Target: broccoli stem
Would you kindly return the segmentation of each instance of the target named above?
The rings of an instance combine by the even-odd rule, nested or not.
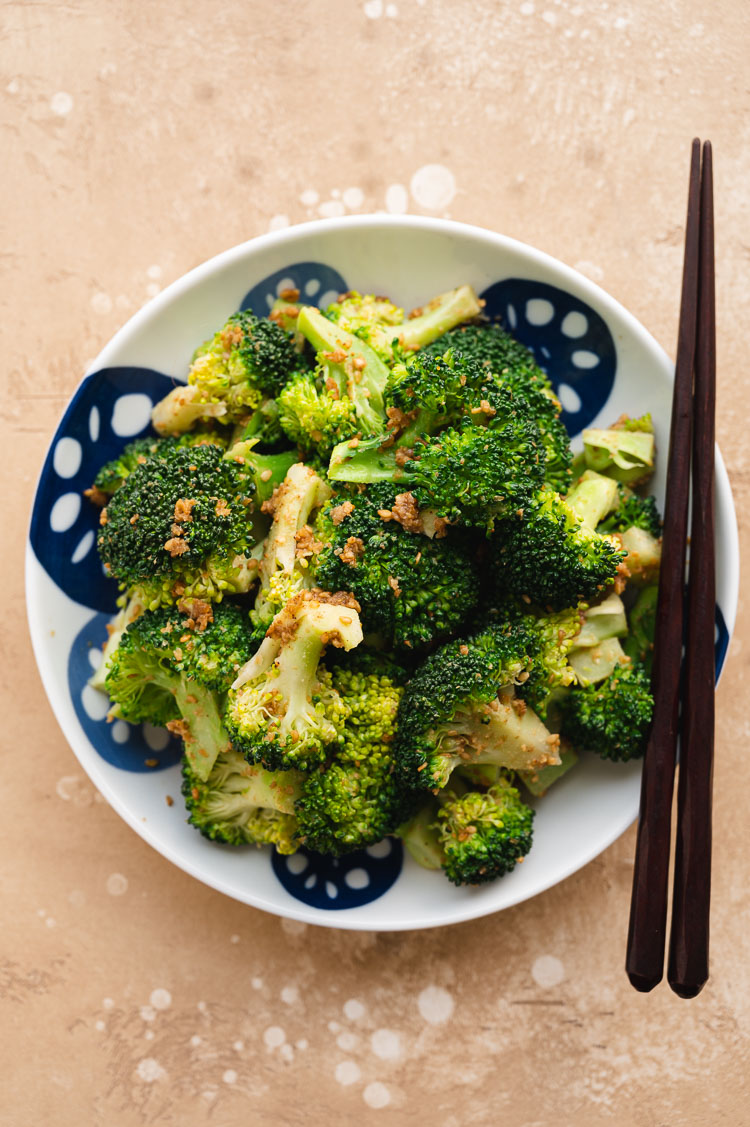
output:
[[[319,362],[323,365],[325,377],[334,381],[340,394],[346,395],[354,404],[363,433],[376,434],[383,429],[385,421],[383,395],[388,376],[388,368],[369,345],[330,320],[314,307],[304,306],[300,311],[297,323],[298,330],[315,349]]]
[[[392,333],[406,351],[415,351],[427,346],[445,333],[462,323],[481,315],[482,303],[470,285],[465,285],[437,296],[425,306],[420,314],[395,327]]]
[[[256,505],[260,505],[271,497],[276,487],[283,482],[290,468],[300,460],[297,451],[287,451],[276,454],[261,454],[253,451],[259,440],[252,438],[236,442],[225,454],[225,459],[243,464],[251,470],[256,489],[255,494]]]
[[[566,497],[566,501],[587,528],[592,530],[618,505],[618,494],[617,483],[612,479],[591,471],[586,471],[576,483]]]
[[[165,685],[173,691],[182,718],[181,733],[184,741],[186,755],[193,771],[203,782],[207,779],[218,755],[230,749],[230,741],[223,724],[218,700],[213,692],[195,681],[176,678],[165,678]]]
[[[395,836],[399,837],[412,857],[421,867],[433,871],[439,870],[443,867],[445,855],[439,840],[436,822],[437,806],[434,801],[428,801],[412,818],[397,829]]]
[[[154,406],[151,418],[152,424],[157,433],[163,436],[180,434],[191,430],[198,420],[210,418],[219,418],[226,414],[227,409],[224,404],[201,401],[202,393],[200,388],[194,385],[179,385],[171,390],[168,395]]]
[[[103,649],[101,662],[89,680],[89,685],[96,690],[107,693],[105,682],[109,661],[116,650],[123,635],[128,625],[143,612],[145,608],[142,600],[138,594],[133,594],[127,603],[110,622],[108,639]]]

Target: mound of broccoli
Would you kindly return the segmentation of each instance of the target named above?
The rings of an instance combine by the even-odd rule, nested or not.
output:
[[[641,757],[644,753],[653,711],[653,698],[651,694],[648,674],[642,665],[632,665],[627,661],[616,669],[603,681],[586,686],[577,686],[571,690],[562,703],[562,730],[576,749],[594,751],[604,759],[626,761]]]
[[[303,591],[290,600],[274,619],[256,653],[241,669],[230,689],[224,718],[233,744],[250,762],[261,764],[272,770],[307,769],[324,762],[328,746],[340,741],[347,708],[332,683],[331,674],[320,664],[325,648],[330,645],[348,650],[360,644],[362,635],[357,602],[347,593],[332,594],[313,589]]]

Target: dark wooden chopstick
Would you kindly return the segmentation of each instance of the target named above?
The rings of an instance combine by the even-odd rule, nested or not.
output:
[[[688,510],[693,376],[697,328],[700,194],[700,142],[696,139],[692,146],[680,314],[668,460],[662,554],[652,671],[652,690],[656,703],[644,761],[625,969],[634,988],[649,992],[663,978],[666,927],[671,817],[679,717],[685,561]]]
[[[712,833],[711,818],[713,761],[715,660],[714,655],[715,589],[713,493],[714,483],[715,377],[715,298],[712,157],[710,141],[703,146],[701,190],[699,286],[697,337],[693,399],[692,504],[687,627],[680,746],[675,863],[667,981],[675,992],[685,998],[697,996],[708,977],[709,920]]]

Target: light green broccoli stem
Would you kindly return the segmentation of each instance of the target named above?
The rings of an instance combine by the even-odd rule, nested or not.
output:
[[[561,744],[560,753],[560,763],[548,766],[535,771],[524,771],[518,772],[518,778],[532,795],[542,798],[552,784],[560,780],[578,761],[578,755],[568,744]]]
[[[644,420],[633,420],[630,425],[608,429],[589,428],[583,431],[584,455],[587,466],[592,470],[605,474],[614,480],[627,484],[636,484],[644,482],[652,475],[654,464],[654,437],[651,430],[635,428],[644,425]],[[650,427],[650,417],[646,418]]]
[[[262,454],[254,452],[254,448],[258,443],[259,439],[249,438],[236,443],[225,453],[225,459],[243,464],[251,471],[255,485],[255,502],[258,507],[272,496],[273,492],[284,480],[291,466],[300,461],[297,451],[287,451],[277,454]]]
[[[90,678],[88,683],[93,688],[102,692],[107,693],[105,682],[109,664],[128,625],[138,617],[145,609],[144,603],[138,594],[131,593],[129,598],[127,594],[121,596],[119,602],[124,604],[109,624],[109,635],[102,652],[102,660]]]
[[[598,604],[587,608],[584,613],[584,620],[581,630],[574,640],[572,648],[576,649],[592,647],[599,644],[608,638],[621,637],[627,634],[628,628],[625,608],[621,598],[615,594],[610,594]]]
[[[430,800],[409,820],[397,829],[395,836],[400,837],[409,854],[421,867],[433,871],[441,869],[446,858],[439,840],[437,828],[437,802]]]
[[[300,311],[297,324],[299,332],[307,339],[316,351],[318,361],[324,368],[324,379],[334,380],[340,395],[346,395],[354,404],[363,434],[376,434],[383,429],[385,422],[383,395],[389,370],[374,350],[363,341],[328,319],[316,307],[304,306]]]
[[[594,646],[572,650],[569,656],[569,663],[575,672],[578,683],[584,686],[592,684],[605,680],[616,669],[624,665],[629,665],[630,661],[623,649],[617,637],[610,637]]]
[[[607,514],[617,507],[618,501],[617,483],[610,478],[588,470],[578,480],[565,499],[569,506],[588,529],[594,530]]]
[[[483,303],[470,285],[463,285],[455,289],[437,296],[424,306],[419,315],[412,317],[396,328],[395,334],[401,347],[409,353],[425,347],[444,334],[464,322],[475,318],[481,314]]]
[[[184,741],[185,754],[195,775],[202,781],[206,781],[219,753],[227,751],[231,745],[222,721],[218,698],[213,692],[195,681],[179,678],[173,689],[176,703],[182,716],[181,734]]]
[[[227,412],[226,406],[219,402],[206,402],[201,389],[194,385],[179,385],[169,392],[166,397],[156,404],[152,410],[151,421],[154,428],[161,436],[177,435],[190,431],[198,421],[208,419],[221,419]]]
[[[250,618],[257,626],[266,625],[293,595],[311,585],[304,557],[297,558],[296,534],[307,524],[313,511],[321,506],[332,494],[331,488],[309,467],[296,461],[289,469],[277,494],[273,522],[266,541],[259,569],[260,589]]]

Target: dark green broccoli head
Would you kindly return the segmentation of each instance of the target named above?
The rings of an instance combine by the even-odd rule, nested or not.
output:
[[[226,439],[217,434],[209,432],[197,432],[183,435],[178,438],[161,438],[154,436],[147,436],[139,438],[126,445],[117,457],[104,465],[99,471],[94,481],[94,488],[105,494],[113,494],[135,468],[161,450],[165,450],[174,445],[189,446],[211,444],[226,448]]]
[[[627,664],[614,671],[606,680],[586,687],[578,686],[570,690],[562,703],[562,731],[576,749],[593,751],[605,759],[624,761],[642,757],[645,751],[654,705],[648,674],[643,666]]]
[[[250,474],[239,463],[225,459],[221,448],[210,443],[188,448],[177,444],[160,445],[157,451],[145,462],[136,466],[102,512],[98,546],[100,555],[110,574],[126,585],[143,587],[145,603],[151,606],[172,602],[183,595],[219,600],[224,593],[247,590],[252,577],[243,564],[243,558],[253,544],[251,499],[255,488]]]
[[[535,495],[520,512],[507,518],[497,526],[493,540],[494,577],[498,591],[528,598],[531,602],[557,610],[575,606],[583,600],[595,597],[615,579],[624,554],[612,540],[587,528],[569,505],[552,491],[545,489]]]
[[[420,353],[422,357],[441,356],[450,348],[472,362],[481,365],[490,373],[510,381],[516,389],[526,394],[531,387],[551,390],[550,380],[536,362],[531,351],[495,323],[477,323],[458,327],[444,334]]]
[[[241,755],[230,749],[219,756],[205,782],[196,774],[187,758],[182,761],[182,790],[189,816],[188,821],[210,840],[234,846],[253,844],[259,846],[271,844],[282,854],[293,854],[299,846],[296,838],[297,822],[293,812],[302,777],[292,770],[279,775],[249,764]]]
[[[413,454],[397,473],[396,480],[405,482],[413,490],[421,507],[433,507],[439,515],[450,522],[491,529],[497,517],[519,509],[543,482],[544,458],[536,425],[514,409],[490,418],[487,425],[478,425],[466,418],[459,427],[451,427],[422,441],[413,448]],[[503,400],[506,407],[511,406],[505,394],[498,393],[492,400]]]
[[[375,843],[394,830],[412,811],[413,799],[396,770],[392,747],[399,702],[403,691],[400,681],[404,674],[387,659],[369,653],[362,657],[356,652],[333,668],[333,686],[349,709],[339,742],[328,763],[305,778],[296,807],[301,842],[318,852],[336,855]]]
[[[438,839],[444,854],[443,869],[450,881],[457,885],[486,883],[506,874],[529,852],[532,844],[534,811],[521,800],[519,792],[505,777],[485,791],[472,791],[456,795],[443,791],[438,816]]]
[[[661,535],[661,520],[655,496],[642,497],[631,491],[621,483],[618,483],[618,504],[616,509],[602,522],[597,527],[597,531],[601,533],[623,532],[632,527],[641,529],[658,539]]]
[[[306,450],[314,450],[321,455],[328,455],[336,444],[355,435],[359,428],[358,416],[353,402],[347,395],[341,396],[336,386],[327,386],[321,375],[311,372],[298,372],[290,379],[278,396],[280,426],[288,437]]]
[[[223,327],[195,351],[189,375],[189,383],[199,388],[206,401],[222,404],[227,410],[220,418],[225,422],[232,422],[258,408],[265,397],[277,394],[299,364],[299,356],[289,335],[273,321],[258,317],[248,309],[231,315]]]
[[[487,763],[517,769],[527,769],[558,761],[558,738],[550,733],[533,711],[514,697],[513,684],[525,680],[530,665],[529,640],[525,631],[505,622],[469,637],[448,642],[425,660],[408,682],[400,705],[395,752],[400,770],[408,786],[430,790],[444,788],[456,766]]]
[[[388,483],[370,485],[362,492],[337,495],[322,508],[314,527],[315,538],[323,545],[314,562],[316,584],[328,590],[350,590],[360,604],[364,631],[381,635],[386,645],[410,648],[421,647],[456,630],[475,606],[478,599],[478,582],[470,548],[458,534],[432,539],[418,531],[421,519],[413,497]]]
[[[410,357],[408,362],[395,364],[389,376],[385,397],[387,406],[405,413],[419,412],[419,429],[431,431],[446,423],[461,419],[466,409],[467,398],[473,395],[477,402],[481,396],[481,391],[492,384],[491,375],[482,365],[460,353],[447,349],[435,353],[428,348]]]

